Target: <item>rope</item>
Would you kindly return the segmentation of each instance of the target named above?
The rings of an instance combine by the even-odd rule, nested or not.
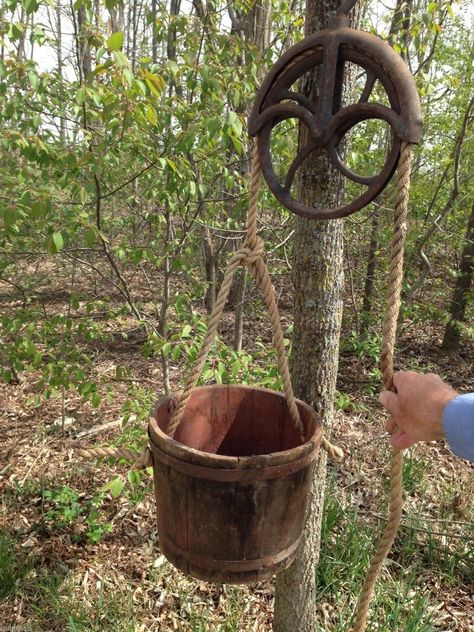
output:
[[[121,447],[106,447],[95,447],[78,449],[77,452],[78,456],[88,459],[114,457],[115,458],[123,458],[127,460],[133,461],[133,469],[145,469],[153,466],[152,454],[148,446],[144,447],[141,452],[127,448]]]
[[[281,374],[284,392],[290,415],[297,429],[304,437],[304,428],[298,410],[292,386],[275,292],[264,258],[264,243],[257,234],[257,217],[261,167],[258,149],[258,141],[255,141],[252,163],[246,238],[242,247],[234,253],[227,266],[218,296],[209,320],[207,332],[194,366],[178,399],[167,429],[168,436],[173,437],[181,421],[183,413],[202,372],[207,356],[212,345],[224,310],[235,273],[238,267],[246,266],[263,294],[271,323],[273,344],[276,349],[279,369]],[[341,460],[343,452],[323,437],[322,446],[334,460]]]
[[[412,154],[410,143],[403,142],[397,174],[393,238],[391,242],[391,256],[386,310],[384,320],[381,359],[381,365],[384,385],[387,390],[393,390],[393,361],[398,317],[401,302],[400,298],[403,273],[403,260],[404,244],[407,227],[407,221]],[[375,585],[384,561],[394,541],[402,515],[403,503],[403,451],[393,449],[391,458],[389,518],[368,570],[357,606],[355,623],[351,632],[362,632],[366,629],[369,606],[373,596]]]
[[[261,168],[257,140],[254,146],[252,162],[246,237],[242,247],[237,250],[231,258],[225,271],[223,279],[208,325],[207,332],[193,368],[182,391],[175,396],[176,403],[167,428],[168,436],[173,437],[180,423],[186,406],[202,372],[206,359],[211,348],[223,313],[237,268],[246,266],[262,292],[271,321],[273,345],[276,349],[279,369],[281,374],[284,392],[290,415],[297,429],[304,437],[304,428],[298,410],[292,386],[277,303],[275,289],[271,281],[268,269],[264,260],[264,245],[262,240],[257,234],[257,215]],[[99,448],[79,449],[78,454],[85,458],[118,457],[135,460],[138,453],[126,448]],[[343,451],[323,436],[320,444],[332,460],[339,461],[343,458]],[[150,450],[146,447],[134,465],[134,469],[152,466]]]
[[[252,164],[246,239],[242,247],[234,253],[227,266],[218,296],[210,318],[205,338],[194,367],[189,376],[185,388],[176,398],[176,404],[167,429],[168,436],[173,437],[181,419],[192,392],[196,385],[215,337],[224,309],[236,270],[241,266],[246,266],[262,291],[271,322],[273,342],[277,352],[278,362],[289,412],[296,427],[304,435],[304,430],[297,407],[291,382],[274,287],[264,260],[264,245],[256,230],[260,171],[260,164],[257,142],[255,142]],[[411,166],[411,143],[403,142],[397,174],[393,237],[391,243],[391,254],[387,302],[384,320],[381,359],[381,365],[384,385],[387,390],[393,390],[393,361],[403,273],[403,258],[407,221]],[[394,541],[402,515],[403,501],[403,453],[399,450],[393,450],[391,460],[389,518],[368,570],[358,603],[352,632],[364,632],[367,625],[368,611],[374,592],[375,585],[386,557]],[[138,452],[125,448],[98,447],[78,450],[78,455],[85,458],[120,457],[135,461],[134,468],[142,469],[153,465],[151,453],[147,445],[137,459]],[[334,460],[341,460],[343,452],[323,436],[321,445]]]

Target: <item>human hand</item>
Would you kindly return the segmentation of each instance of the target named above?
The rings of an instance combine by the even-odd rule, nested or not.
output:
[[[442,419],[444,409],[449,400],[458,394],[452,387],[448,385],[436,374],[422,374],[411,371],[400,371],[394,375],[393,383],[397,392],[382,391],[379,396],[379,400],[390,413],[385,426],[391,435],[391,442],[393,447],[399,449],[405,449],[420,441],[429,441],[442,439],[444,435]]]

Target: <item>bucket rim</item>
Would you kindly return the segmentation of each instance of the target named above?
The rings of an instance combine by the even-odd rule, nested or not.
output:
[[[265,468],[278,465],[291,463],[300,460],[306,462],[309,455],[314,452],[311,462],[315,458],[322,438],[322,425],[320,417],[312,407],[302,400],[296,399],[298,408],[306,411],[314,421],[314,428],[310,437],[302,444],[286,450],[248,456],[233,456],[221,455],[192,448],[171,438],[159,428],[155,417],[151,415],[149,420],[148,431],[151,449],[156,448],[158,452],[162,452],[178,460],[198,466],[210,468],[236,470]],[[234,389],[263,392],[279,399],[285,400],[284,393],[266,388],[235,384],[214,384],[195,388],[194,391],[206,391],[224,389]],[[156,410],[170,400],[172,396],[166,396],[156,403]]]

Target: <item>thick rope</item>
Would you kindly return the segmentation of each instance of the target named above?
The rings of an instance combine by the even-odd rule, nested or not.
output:
[[[394,223],[394,232],[391,244],[391,255],[387,301],[383,329],[381,364],[384,385],[387,390],[393,390],[393,361],[400,304],[400,298],[403,275],[403,260],[404,244],[407,227],[407,221],[412,153],[410,143],[403,142],[397,175]],[[363,632],[366,628],[369,608],[373,595],[376,582],[386,557],[394,541],[402,515],[403,503],[403,451],[392,449],[390,480],[391,484],[389,514],[389,518],[368,570],[357,606],[355,623],[352,632]]]
[[[202,372],[207,356],[212,345],[221,319],[236,270],[241,266],[247,266],[252,275],[263,294],[272,325],[273,343],[277,352],[278,365],[281,373],[284,391],[290,415],[300,433],[304,435],[304,428],[297,407],[291,383],[284,344],[284,339],[277,306],[274,287],[270,279],[267,267],[263,259],[264,247],[262,240],[257,236],[257,220],[258,198],[261,168],[257,145],[255,142],[252,164],[248,214],[247,219],[247,235],[243,246],[232,256],[227,267],[215,305],[210,318],[205,338],[194,367],[189,376],[169,423],[167,430],[168,436],[173,437],[182,417],[185,408]]]
[[[167,428],[168,436],[173,437],[180,423],[186,406],[202,372],[206,359],[211,348],[223,313],[237,268],[246,266],[262,291],[271,321],[273,344],[277,352],[278,364],[282,379],[283,387],[290,415],[297,429],[304,437],[304,428],[298,410],[292,386],[286,355],[284,340],[276,298],[275,289],[271,281],[264,258],[264,243],[257,234],[257,216],[261,169],[257,143],[255,141],[252,162],[246,239],[242,247],[236,251],[229,261],[208,325],[207,332],[193,368],[189,375],[183,391],[176,395],[176,404]],[[88,458],[94,458],[112,456],[134,460],[138,454],[125,448],[91,448],[78,451],[79,455]],[[340,461],[343,457],[343,451],[323,436],[321,443],[322,447],[334,461]],[[148,467],[149,454],[143,453],[134,467]]]
[[[227,267],[215,305],[210,318],[205,338],[194,367],[189,376],[182,392],[178,397],[178,402],[170,420],[167,430],[168,436],[173,437],[180,422],[186,406],[202,372],[206,359],[214,340],[220,320],[222,316],[235,273],[238,267],[246,265],[263,294],[271,323],[273,343],[277,353],[278,364],[282,379],[283,387],[290,415],[297,429],[304,437],[304,428],[298,410],[292,386],[286,355],[275,291],[264,258],[264,245],[257,233],[257,217],[261,167],[257,143],[255,141],[252,163],[246,238],[242,247],[232,256]],[[340,460],[343,452],[323,437],[322,446],[334,460]]]
[[[144,447],[141,452],[127,448],[121,447],[109,447],[95,447],[78,449],[77,452],[78,456],[86,459],[105,458],[111,457],[116,458],[123,458],[130,461],[133,461],[133,469],[144,469],[153,466],[152,454],[148,446]]]

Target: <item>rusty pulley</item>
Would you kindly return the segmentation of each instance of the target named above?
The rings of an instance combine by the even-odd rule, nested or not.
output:
[[[292,212],[307,218],[328,219],[346,216],[366,206],[384,189],[396,169],[402,141],[419,143],[422,124],[420,103],[414,79],[402,58],[384,41],[374,35],[350,28],[348,14],[357,0],[345,0],[329,23],[329,27],[306,38],[291,48],[276,62],[267,75],[258,93],[249,120],[249,134],[257,137],[262,171],[269,187],[280,202]],[[311,153],[326,151],[333,165],[348,179],[367,188],[345,206],[334,209],[314,208],[301,203],[293,195],[291,190],[299,167]],[[378,174],[371,176],[357,174],[344,163],[341,150],[343,138],[355,125],[370,119],[381,119],[390,125],[391,137],[383,167]],[[270,145],[272,132],[276,125],[288,119],[297,119],[308,131],[300,136],[298,151],[284,178],[276,176]],[[359,67],[366,74],[365,86],[357,103],[343,105],[342,92],[345,68],[349,62]],[[319,83],[311,97],[299,92],[303,75],[320,66]],[[370,101],[377,80],[385,90],[387,105]]]

